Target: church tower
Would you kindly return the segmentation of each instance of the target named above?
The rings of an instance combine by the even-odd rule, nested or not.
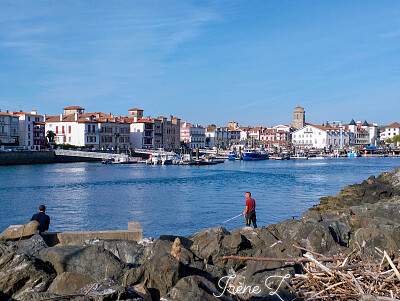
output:
[[[292,127],[296,129],[300,129],[304,127],[306,125],[305,120],[305,112],[303,107],[299,106],[296,106],[293,112],[293,120]]]

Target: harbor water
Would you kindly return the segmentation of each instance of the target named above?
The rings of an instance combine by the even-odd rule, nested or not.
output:
[[[107,230],[126,229],[128,221],[140,221],[145,237],[157,237],[163,234],[188,235],[206,228],[222,225],[230,230],[244,225],[244,218],[239,217],[224,224],[222,222],[244,211],[244,193],[249,190],[256,201],[257,220],[259,226],[278,222],[291,217],[299,218],[301,213],[319,202],[319,197],[337,194],[344,186],[361,182],[372,174],[376,176],[383,172],[392,170],[400,165],[400,158],[326,158],[320,159],[279,161],[272,160],[248,162],[240,161],[230,161],[212,166],[148,166],[144,164],[120,165],[103,165],[99,163],[77,163],[7,166],[0,166],[0,225],[1,231],[9,225],[26,223],[36,211],[40,204],[45,204],[51,219],[50,231]]]

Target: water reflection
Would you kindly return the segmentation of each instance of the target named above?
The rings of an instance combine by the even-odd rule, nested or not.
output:
[[[277,222],[293,216],[299,217],[301,212],[316,204],[320,197],[335,194],[346,185],[362,181],[372,174],[377,175],[381,172],[391,170],[400,164],[400,158],[358,158],[354,160],[344,158],[301,161],[228,162],[219,165],[197,167],[191,166],[102,165],[97,163],[80,163],[0,167],[0,201],[3,209],[0,213],[0,227],[4,228],[10,224],[19,224],[28,221],[40,203],[45,203],[52,218],[51,230],[73,230],[126,229],[128,221],[137,220],[141,222],[145,236],[158,236],[165,233],[187,235],[206,227],[219,226],[224,221],[242,212],[244,208],[244,192],[250,189],[257,203],[257,215],[260,225]],[[244,218],[240,217],[223,225],[230,230],[244,225]]]

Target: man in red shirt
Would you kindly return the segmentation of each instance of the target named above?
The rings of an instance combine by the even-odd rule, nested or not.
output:
[[[250,224],[252,221],[254,229],[255,228],[257,228],[256,220],[255,205],[255,201],[252,197],[251,199],[251,194],[250,192],[246,192],[245,194],[246,200],[245,206],[245,210],[243,213],[243,214],[246,219],[246,226],[250,226]]]

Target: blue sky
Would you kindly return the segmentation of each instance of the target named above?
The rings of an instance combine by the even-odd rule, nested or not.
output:
[[[81,104],[87,112],[100,111],[125,115],[130,107],[144,108],[146,116],[173,115],[188,121],[207,125],[211,123],[224,125],[233,119],[243,125],[271,125],[291,122],[292,109],[299,104],[305,108],[307,121],[318,124],[328,120],[364,120],[386,124],[400,120],[400,1],[174,1],[100,1],[0,1],[0,109],[25,110],[37,109],[39,113],[59,114],[64,106]]]

